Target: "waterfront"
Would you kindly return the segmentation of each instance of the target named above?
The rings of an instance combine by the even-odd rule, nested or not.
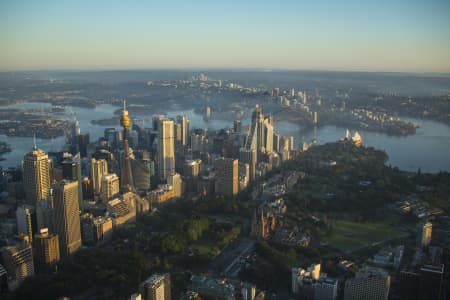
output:
[[[420,126],[416,134],[404,137],[391,136],[381,133],[360,131],[365,145],[386,151],[389,156],[388,164],[407,171],[416,171],[420,168],[422,172],[450,171],[450,126],[437,122],[418,119],[408,119]],[[283,135],[294,135],[296,145],[305,142],[309,143],[315,138],[318,144],[336,141],[344,137],[346,128],[331,126],[325,126],[309,130],[304,130],[298,125],[288,121],[280,121],[275,123],[275,129]],[[107,104],[102,104],[93,109],[78,107],[66,107],[66,118],[73,118],[71,111],[75,114],[80,123],[81,132],[90,134],[91,142],[103,136],[104,129],[110,127],[120,128],[119,124],[115,126],[92,125],[91,120],[112,118],[114,112],[118,107]],[[5,168],[19,166],[24,154],[33,147],[33,138],[19,137],[8,137],[0,134],[0,140],[11,145],[12,151],[1,156],[6,160],[0,162],[1,166]],[[171,110],[166,114],[170,117],[185,114],[190,121],[191,128],[206,128],[214,130],[226,127],[232,127],[232,120],[227,120],[214,118],[207,123],[201,114],[196,114],[193,110]],[[59,151],[64,143],[64,137],[59,137],[51,140],[37,139],[37,145],[45,151]],[[47,108],[51,105],[47,103],[23,103],[2,107],[2,109],[13,108]],[[147,116],[136,116],[138,120],[143,120],[145,126],[150,126],[151,115]],[[250,123],[250,114],[246,113],[241,121],[246,125]]]

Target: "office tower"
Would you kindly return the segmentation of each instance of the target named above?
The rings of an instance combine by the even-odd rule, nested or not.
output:
[[[419,291],[419,282],[420,277],[419,274],[412,272],[404,271],[400,271],[398,278],[397,276],[398,288],[398,295],[400,300],[416,300],[418,299]]]
[[[90,137],[89,133],[85,134],[80,134],[77,136],[78,142],[78,147],[81,157],[86,157],[87,155],[87,149],[90,142]]]
[[[280,95],[280,89],[278,88],[273,88],[272,91],[272,97],[279,97]]]
[[[191,148],[193,152],[197,152],[195,151],[202,152],[207,151],[208,139],[205,131],[203,130],[195,130],[191,135]]]
[[[142,298],[141,294],[137,293],[135,293],[131,295],[129,299],[130,300],[142,300]]]
[[[180,127],[181,133],[181,145],[185,146],[188,144],[189,128],[189,121],[185,115],[181,116],[177,116],[177,123],[180,124],[181,128]]]
[[[83,203],[82,182],[81,181],[81,163],[80,154],[79,152],[72,158],[68,158],[63,161],[61,165],[62,165],[62,178],[71,181],[78,181],[79,193],[78,192],[79,201],[79,205],[81,209],[83,205]]]
[[[265,150],[265,153],[269,153],[273,152],[273,142],[274,130],[273,126],[269,120],[267,118],[264,122],[264,144],[263,146]]]
[[[37,231],[36,230],[36,215],[35,211],[34,206],[26,205],[22,205],[17,207],[16,213],[17,229],[18,233],[22,233],[28,236],[30,241],[32,241],[33,237],[33,232]]]
[[[318,123],[318,112],[312,112],[312,117],[313,125],[317,125]]]
[[[173,198],[181,198],[183,194],[183,183],[181,177],[181,175],[177,173],[172,174],[174,175],[169,175],[167,178],[167,183],[172,186],[173,192]]]
[[[10,288],[14,289],[20,285],[20,284],[26,277],[34,275],[35,271],[34,272],[33,254],[31,244],[24,242],[13,246],[8,246],[3,248],[1,252],[2,256],[2,260],[5,268],[11,278],[11,282]]]
[[[60,259],[59,242],[58,235],[54,234],[49,234],[48,230],[49,229],[45,228],[40,230],[38,234],[35,235],[34,242],[34,252],[35,264],[37,272],[52,271]]]
[[[135,159],[131,161],[131,164],[134,182],[134,186],[136,190],[149,190],[151,187],[151,176],[152,162],[148,159]]]
[[[281,144],[281,135],[278,133],[274,132],[273,137],[273,151],[280,152]]]
[[[193,192],[197,191],[197,186],[199,175],[201,171],[202,165],[202,160],[198,159],[193,159],[195,160],[187,160],[184,162],[183,169],[183,177],[186,183],[186,188],[188,192]]]
[[[78,181],[73,181],[71,182],[63,180],[53,185],[54,194],[55,228],[55,233],[58,234],[60,247],[60,254],[62,259],[65,259],[78,250],[81,246],[80,219],[79,215],[80,211],[78,203]]]
[[[37,227],[35,232],[39,232],[42,228],[47,228],[51,234],[55,232],[54,219],[53,196],[53,189],[49,189],[49,194],[47,200],[43,200],[39,201],[36,205],[36,219]]]
[[[118,140],[118,133],[116,129],[114,128],[106,128],[104,131],[104,138],[114,147],[116,147],[117,146],[119,141]]]
[[[234,132],[236,133],[240,133],[242,130],[242,124],[240,120],[234,120],[233,129]]]
[[[344,300],[364,299],[379,300],[387,300],[389,295],[390,283],[391,282],[390,277],[387,272],[381,269],[367,267],[362,269],[356,274],[354,278],[349,279],[345,282],[344,295]]]
[[[181,124],[177,123],[174,123],[174,135],[175,143],[177,147],[182,145],[182,135]]]
[[[121,169],[121,188],[125,190],[129,190],[134,188],[133,177],[132,179],[131,158],[131,153],[129,147],[129,140],[128,142],[129,135],[129,131],[131,124],[131,120],[126,109],[126,103],[124,99],[123,106],[124,104],[122,116],[120,120],[120,123],[123,128],[123,155]]]
[[[419,296],[418,299],[421,300],[443,300],[445,292],[444,289],[444,265],[440,264],[441,265],[425,265],[421,267],[420,272]]]
[[[264,145],[264,130],[263,125],[264,121],[264,117],[262,109],[259,105],[256,105],[255,109],[252,114],[251,125],[247,139],[245,147],[248,150],[255,149],[259,155]]]
[[[106,160],[105,159],[101,159],[97,160],[93,157],[91,160],[91,177],[93,190],[94,194],[100,194],[101,190],[102,177],[107,174],[108,174],[108,165]]]
[[[250,174],[249,180],[251,181],[255,180],[256,175],[256,171],[257,157],[256,149],[251,149],[241,148],[240,150],[239,161],[240,161],[249,165],[249,170]]]
[[[142,296],[142,300],[171,300],[171,287],[170,274],[155,274],[151,276],[141,283],[139,287],[139,291]]]
[[[215,160],[216,176],[216,193],[231,197],[236,195],[239,191],[238,170],[238,160],[230,158],[220,158]]]
[[[244,283],[242,289],[241,288],[242,298],[244,300],[254,300],[256,295],[256,286],[252,284],[248,283]]]
[[[432,231],[432,223],[428,222],[420,222],[418,226],[417,246],[417,247],[422,249],[426,248],[430,245],[431,241]]]
[[[106,202],[111,199],[115,196],[120,192],[120,181],[118,176],[114,173],[110,174],[103,175],[102,179],[100,197],[101,201]]]
[[[47,198],[48,190],[50,186],[50,162],[47,154],[39,149],[35,145],[33,149],[23,157],[25,158],[22,163],[23,171],[23,183],[25,191],[26,198],[29,204],[34,205],[39,201]]]
[[[295,89],[293,88],[291,88],[289,94],[292,98],[293,97],[295,96]]]
[[[159,119],[158,128],[158,169],[159,177],[166,180],[169,175],[173,175],[175,172],[175,165],[174,142],[174,121],[163,117],[163,119]]]

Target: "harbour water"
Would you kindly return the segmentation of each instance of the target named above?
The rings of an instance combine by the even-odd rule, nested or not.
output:
[[[437,122],[419,119],[408,119],[420,126],[415,135],[403,137],[391,136],[382,133],[359,131],[366,145],[385,151],[389,156],[388,164],[409,171],[416,171],[420,168],[422,172],[429,172],[450,171],[450,126]],[[274,125],[276,131],[283,135],[293,135],[297,146],[303,142],[309,143],[314,139],[320,144],[336,141],[344,137],[346,128],[331,126],[322,126],[315,129],[304,130],[298,125],[288,121],[278,121]],[[93,125],[90,120],[106,119],[112,117],[114,112],[118,107],[107,104],[97,106],[95,109],[78,107],[66,107],[66,117],[71,120],[75,114],[79,121],[81,132],[90,134],[91,142],[103,136],[104,129],[110,127],[120,128],[119,123],[115,126]],[[5,160],[0,162],[3,168],[19,166],[24,154],[33,147],[33,138],[19,137],[8,137],[0,134],[0,141],[4,141],[11,145],[13,151],[2,156]],[[206,123],[201,114],[197,114],[192,110],[173,110],[166,113],[170,118],[179,115],[186,115],[190,121],[191,128],[199,128],[218,129],[232,126],[232,120],[215,119],[213,114],[213,119]],[[51,140],[37,139],[38,146],[45,151],[59,151],[64,143],[64,137],[59,137]],[[3,108],[47,108],[51,105],[47,103],[23,103],[2,107]],[[139,120],[143,121],[144,125],[149,126],[152,116],[136,116]],[[247,113],[242,120],[244,125],[250,124],[250,117]]]

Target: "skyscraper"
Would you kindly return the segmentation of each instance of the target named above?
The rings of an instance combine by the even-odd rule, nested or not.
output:
[[[28,153],[24,157],[22,164],[23,170],[23,181],[25,192],[26,198],[29,204],[35,205],[39,201],[47,198],[48,190],[50,186],[50,164],[48,156],[45,152],[37,148],[36,144],[33,149]]]
[[[443,296],[445,292],[444,289],[444,265],[424,265],[420,270],[420,276],[419,295],[418,300],[440,300],[445,298]]]
[[[364,299],[383,300],[387,300],[389,295],[390,283],[391,282],[389,274],[385,271],[381,269],[367,267],[362,269],[356,274],[354,278],[349,279],[345,282],[344,295],[344,300]]]
[[[132,176],[131,159],[131,153],[129,147],[128,141],[129,135],[129,131],[131,124],[131,120],[126,109],[126,103],[124,99],[123,113],[120,122],[123,129],[123,156],[121,170],[121,185],[122,189],[126,190],[130,190],[134,189],[134,184]]]
[[[251,121],[251,125],[246,143],[245,147],[247,150],[254,149],[259,153],[264,145],[264,127],[263,129],[264,117],[262,108],[257,105],[252,115]]]
[[[171,300],[171,289],[170,274],[154,274],[141,283],[139,287],[140,292],[143,300]]]
[[[28,236],[30,241],[32,241],[33,236],[33,232],[35,232],[36,226],[36,216],[34,206],[27,205],[18,206],[18,207],[16,211],[17,229],[18,233],[22,233]]]
[[[53,185],[54,194],[55,230],[59,237],[59,241],[61,258],[64,259],[68,257],[81,247],[81,242],[80,223],[78,199],[78,181],[73,181],[71,182],[63,180]]]
[[[101,201],[105,203],[119,193],[120,189],[119,179],[117,175],[114,173],[110,174],[107,174],[102,177],[101,191],[100,196]]]
[[[17,287],[26,277],[31,276],[35,274],[34,268],[32,248],[30,244],[23,242],[14,246],[8,246],[2,249],[1,253],[2,255],[2,260],[7,271],[12,280],[13,287]]]
[[[92,185],[94,193],[95,194],[100,194],[101,190],[102,177],[107,174],[108,174],[108,167],[107,162],[105,159],[101,159],[97,160],[93,157],[91,160],[91,173]]]
[[[180,138],[181,136],[181,145],[183,146],[187,145],[188,141],[189,131],[189,121],[185,115],[181,116],[177,116],[177,123],[180,124],[181,133]]]
[[[417,246],[417,247],[422,248],[426,248],[430,245],[431,241],[432,231],[432,223],[428,222],[422,222],[424,223],[419,223],[418,227]]]
[[[59,242],[58,235],[54,234],[49,234],[48,230],[49,229],[45,228],[40,230],[40,233],[35,235],[34,242],[34,246],[35,250],[34,254],[35,260],[35,265],[38,272],[51,271],[54,266],[58,263],[60,259]]]
[[[158,157],[158,174],[161,179],[167,179],[168,175],[173,175],[175,172],[175,164],[174,141],[174,121],[166,118],[159,118],[158,121],[158,149],[157,153]]]
[[[240,150],[239,157],[239,161],[240,161],[249,165],[249,176],[250,176],[249,180],[251,181],[255,180],[256,174],[257,154],[256,149],[252,149],[242,148]]]
[[[216,174],[216,193],[232,197],[236,195],[239,191],[238,168],[238,160],[230,158],[220,158],[215,160]]]

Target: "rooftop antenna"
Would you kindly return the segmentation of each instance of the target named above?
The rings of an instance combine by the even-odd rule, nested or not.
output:
[[[34,132],[33,139],[34,144],[34,148],[32,149],[36,150],[37,149],[36,136],[36,132]]]
[[[124,98],[123,103],[123,110],[125,113],[126,109],[126,101]]]

